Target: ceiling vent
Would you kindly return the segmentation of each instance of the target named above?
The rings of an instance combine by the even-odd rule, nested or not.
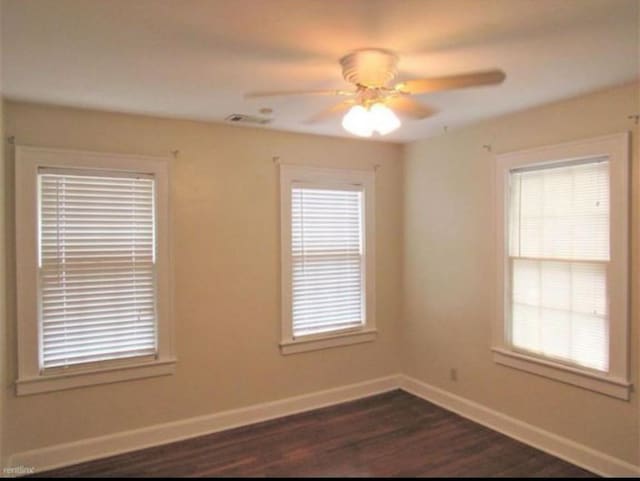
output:
[[[272,119],[254,116],[242,114],[231,114],[225,118],[226,121],[234,123],[264,125],[270,123]]]

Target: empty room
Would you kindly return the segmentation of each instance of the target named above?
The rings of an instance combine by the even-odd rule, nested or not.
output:
[[[0,469],[6,477],[640,477],[639,331],[640,327],[640,147],[640,0],[0,0]]]

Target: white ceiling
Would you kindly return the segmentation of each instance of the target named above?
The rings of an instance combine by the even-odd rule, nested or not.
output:
[[[497,68],[504,69],[508,77],[503,85],[421,95],[418,100],[439,110],[437,116],[419,121],[406,121],[398,131],[379,140],[405,142],[440,133],[445,125],[451,128],[482,119],[638,79],[639,66],[639,0],[4,0],[2,15],[2,84],[5,96],[15,99],[173,117],[220,121],[232,113],[257,114],[261,106],[274,109],[272,128],[329,135],[344,135],[339,119],[310,127],[302,121],[340,99],[329,97],[294,97],[244,100],[243,94],[252,90],[346,88],[337,59],[352,49],[379,46],[399,53],[399,80]]]

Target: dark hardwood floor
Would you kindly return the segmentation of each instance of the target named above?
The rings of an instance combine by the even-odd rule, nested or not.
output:
[[[484,427],[402,391],[395,391],[339,405],[183,441],[80,464],[38,474],[53,477],[129,476],[134,477],[233,476],[306,477],[349,476],[396,477],[594,477],[591,473]]]

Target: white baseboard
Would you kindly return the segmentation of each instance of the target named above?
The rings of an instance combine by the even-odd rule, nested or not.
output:
[[[603,476],[626,477],[636,477],[640,475],[639,467],[501,413],[462,397],[403,375],[396,375],[280,400],[164,424],[17,453],[9,457],[8,466],[34,467],[38,472],[173,442],[315,409],[390,391],[399,388],[496,431],[576,465]]]
[[[600,475],[610,477],[636,477],[640,475],[640,467],[611,456],[506,415],[470,400],[401,374],[400,378],[400,388],[409,393],[415,395],[446,409],[503,434],[576,465]]]
[[[9,457],[8,466],[13,467],[19,466],[28,468],[33,467],[38,472],[150,447],[169,443],[298,413],[398,389],[399,376],[389,376],[368,381],[313,393],[226,411],[114,434],[81,440],[18,453]]]

